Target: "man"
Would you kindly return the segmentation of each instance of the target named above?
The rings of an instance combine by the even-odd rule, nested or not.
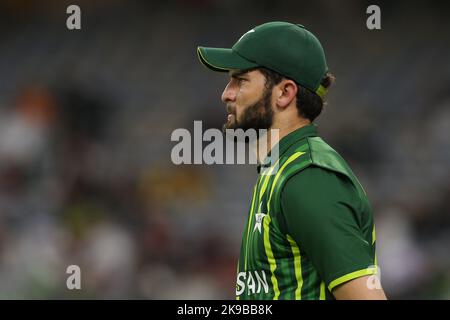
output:
[[[313,122],[322,110],[325,94],[333,79],[328,70],[323,49],[318,39],[301,25],[282,22],[270,22],[254,28],[243,35],[231,49],[197,47],[200,62],[212,70],[229,72],[230,80],[222,95],[222,101],[226,103],[228,118],[225,128],[234,129],[274,129],[279,131],[277,166],[270,167],[271,174],[260,174],[255,186],[247,224],[244,230],[238,267],[236,294],[239,299],[386,299],[385,295],[376,277],[375,232],[372,211],[364,189],[341,156],[318,136],[316,126]],[[261,173],[261,163],[257,169]]]

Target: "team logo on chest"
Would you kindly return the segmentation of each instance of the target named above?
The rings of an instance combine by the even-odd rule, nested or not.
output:
[[[261,235],[261,226],[263,222],[263,220],[266,215],[265,213],[256,213],[255,216],[255,224],[253,232],[255,232],[255,231],[257,228],[259,232]]]

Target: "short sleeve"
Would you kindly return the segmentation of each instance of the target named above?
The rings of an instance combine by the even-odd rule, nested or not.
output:
[[[366,223],[365,218],[361,213],[359,196],[356,189],[348,178],[338,173],[315,166],[311,166],[297,173],[286,182],[281,192],[281,208],[286,224],[287,231],[310,260],[326,284],[330,291],[338,285],[355,278],[377,272],[373,269],[374,262],[374,247],[371,240],[364,237],[363,227]]]

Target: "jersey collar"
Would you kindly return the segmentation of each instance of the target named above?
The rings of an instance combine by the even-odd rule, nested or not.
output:
[[[317,124],[312,123],[305,126],[295,130],[290,133],[281,139],[278,143],[279,153],[279,158],[295,143],[307,137],[312,137],[317,136]],[[271,162],[269,156],[270,158],[270,151],[263,163],[258,163],[257,171],[259,175],[261,168],[265,168],[270,167]]]

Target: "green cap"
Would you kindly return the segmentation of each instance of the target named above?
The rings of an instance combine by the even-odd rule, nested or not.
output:
[[[245,33],[231,48],[219,48],[197,47],[198,58],[204,65],[213,70],[225,72],[232,69],[238,69],[243,70],[258,67],[265,67],[293,80],[303,86],[323,97],[326,90],[320,83],[328,70],[325,57],[324,51],[318,39],[302,25],[283,22],[269,22],[258,26]]]

